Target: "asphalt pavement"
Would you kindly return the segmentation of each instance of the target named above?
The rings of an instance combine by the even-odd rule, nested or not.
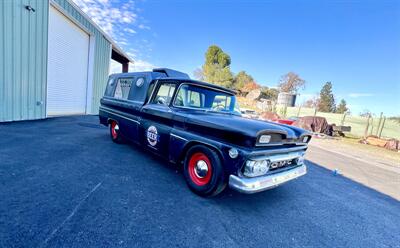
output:
[[[388,195],[400,201],[400,167],[396,167],[381,162],[366,158],[363,153],[353,154],[350,152],[345,153],[341,151],[337,151],[336,147],[331,147],[326,145],[322,145],[315,139],[311,143],[306,158],[311,161],[333,171],[336,170],[340,174],[355,181]]]
[[[187,188],[181,172],[164,161],[134,145],[117,145],[110,140],[107,127],[99,126],[97,116],[65,117],[44,120],[0,124],[0,247],[243,247],[400,247],[400,202],[390,197],[340,175],[336,176],[331,171],[317,164],[307,161],[309,171],[307,175],[272,190],[252,195],[245,195],[229,190],[214,198],[202,198],[194,194]]]

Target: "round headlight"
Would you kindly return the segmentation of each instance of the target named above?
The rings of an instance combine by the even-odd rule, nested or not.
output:
[[[244,175],[250,177],[254,177],[263,175],[267,173],[269,169],[269,161],[265,160],[255,161],[250,160],[248,161],[247,161],[245,166]]]

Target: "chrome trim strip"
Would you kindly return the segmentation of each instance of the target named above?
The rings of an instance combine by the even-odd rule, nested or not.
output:
[[[136,120],[129,118],[125,116],[121,115],[122,112],[115,110],[110,109],[102,106],[100,106],[99,110],[110,113],[111,114],[113,114],[122,118],[126,119],[130,121],[132,121],[138,124],[140,124],[140,122]]]
[[[300,166],[287,171],[270,175],[262,176],[258,177],[250,178],[239,177],[235,175],[229,175],[229,186],[233,189],[242,193],[250,194],[270,189],[297,178],[302,176],[307,173],[307,169],[305,165]]]
[[[281,142],[279,143],[268,143],[262,144],[258,143],[254,146],[259,147],[263,147],[278,146],[291,144],[300,145],[306,145],[309,143],[305,142],[307,143],[299,142]]]
[[[272,162],[277,162],[291,160],[304,156],[304,151],[297,151],[299,152],[294,152],[278,154],[274,155],[263,155],[258,157],[254,157],[249,160],[252,160],[257,161],[261,160],[265,160],[267,159]]]
[[[260,156],[274,154],[283,154],[298,151],[303,151],[307,150],[308,145],[302,145],[304,146],[299,146],[282,149],[283,148],[275,149],[263,150],[250,152],[248,158]]]
[[[188,141],[188,140],[182,137],[172,133],[170,133],[170,135],[176,138],[186,141]]]

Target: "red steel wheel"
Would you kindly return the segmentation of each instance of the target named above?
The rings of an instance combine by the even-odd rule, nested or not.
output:
[[[193,182],[195,184],[198,186],[203,186],[209,183],[211,179],[212,173],[212,168],[211,163],[209,159],[204,153],[200,152],[195,152],[190,158],[188,166],[188,170],[190,178]]]
[[[190,147],[186,153],[183,165],[185,179],[188,186],[193,192],[201,196],[206,197],[214,196],[222,192],[227,185],[227,181],[223,166],[221,159],[216,150],[203,145],[198,144]]]
[[[120,128],[118,123],[114,120],[110,122],[110,134],[112,141],[119,144],[124,143],[124,140],[120,132]]]
[[[118,133],[119,127],[118,125],[114,120],[111,124],[111,132],[112,138],[116,140],[117,138],[118,140]]]

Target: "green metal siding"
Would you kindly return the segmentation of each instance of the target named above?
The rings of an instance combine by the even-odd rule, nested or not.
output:
[[[111,44],[95,26],[90,23],[87,19],[66,0],[54,0],[59,5],[73,18],[78,22],[84,26],[90,32],[95,36],[95,51],[94,55],[93,76],[93,89],[92,105],[90,113],[94,114],[98,114],[100,99],[103,96],[109,72],[109,67],[111,51]]]
[[[49,6],[49,1],[45,0],[0,0],[0,121],[6,121],[36,119],[45,118],[46,114],[45,103],[46,105],[47,63],[48,20]],[[104,91],[108,76],[111,50],[111,44],[95,26],[90,23],[83,15],[70,4],[68,0],[54,0],[68,15],[87,29],[95,38],[94,58],[93,71],[92,106],[88,113],[98,114],[99,103]],[[36,12],[29,11],[25,9],[26,4],[32,6]]]
[[[47,37],[48,15],[48,1],[18,0],[4,0],[0,2],[0,121],[6,121],[45,118],[46,82],[47,74],[46,70],[47,64]],[[25,9],[26,4],[32,6],[36,12],[29,11]]]

